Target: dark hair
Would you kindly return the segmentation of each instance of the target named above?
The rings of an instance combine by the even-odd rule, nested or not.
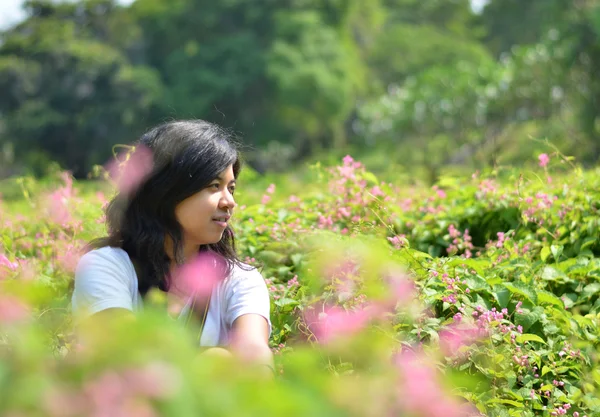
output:
[[[108,236],[91,242],[89,247],[96,248],[108,246],[121,248],[127,252],[135,267],[138,277],[138,289],[143,297],[153,286],[167,292],[170,286],[169,271],[171,259],[165,251],[165,237],[169,235],[173,242],[172,258],[179,264],[183,264],[183,232],[175,216],[175,207],[181,202],[206,187],[229,166],[233,165],[233,175],[237,178],[241,168],[239,153],[230,132],[214,124],[201,120],[184,120],[165,123],[151,129],[141,137],[137,145],[148,148],[152,153],[153,166],[150,172],[136,189],[130,192],[119,192],[107,206],[106,213]],[[226,274],[230,274],[234,264],[240,265],[235,249],[234,233],[228,224],[219,242],[200,246],[200,252],[211,251],[226,261]]]

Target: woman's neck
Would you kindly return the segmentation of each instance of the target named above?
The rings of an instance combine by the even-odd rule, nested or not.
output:
[[[189,261],[194,258],[198,254],[200,246],[198,245],[190,244],[184,241],[183,248],[183,253],[184,257],[183,262],[185,263]],[[165,241],[165,250],[167,254],[171,260],[171,265],[176,265],[177,263],[174,257],[174,247],[172,239],[168,235]]]

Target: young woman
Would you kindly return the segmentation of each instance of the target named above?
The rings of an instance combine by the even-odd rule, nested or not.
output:
[[[228,132],[213,124],[199,120],[167,122],[152,129],[141,137],[135,149],[151,153],[151,166],[139,184],[132,190],[121,189],[107,208],[108,237],[91,242],[94,248],[82,257],[77,267],[72,302],[73,313],[77,321],[104,315],[130,315],[142,308],[144,297],[153,288],[182,297],[185,305],[178,318],[186,320],[193,316],[202,323],[199,346],[213,347],[205,352],[221,355],[237,354],[257,363],[271,367],[272,357],[268,342],[271,327],[268,290],[260,272],[240,262],[235,252],[234,235],[229,223],[235,207],[234,195],[235,185],[241,166],[238,152]],[[175,278],[183,265],[190,264],[203,255],[210,255],[208,270],[222,272],[221,280],[206,276],[193,277],[211,287],[204,296],[180,292]]]

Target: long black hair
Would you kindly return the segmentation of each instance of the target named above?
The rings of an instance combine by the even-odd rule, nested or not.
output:
[[[167,292],[170,286],[169,273],[171,258],[178,264],[184,263],[183,244],[183,231],[175,215],[175,208],[179,203],[208,186],[228,167],[232,165],[234,177],[238,177],[241,167],[239,151],[230,132],[214,124],[201,120],[184,120],[164,123],[149,130],[138,141],[137,146],[146,147],[151,151],[153,165],[151,171],[133,191],[117,193],[106,208],[108,236],[91,242],[90,248],[109,246],[121,248],[127,252],[135,267],[138,277],[138,289],[143,297],[152,288],[156,287]],[[219,242],[200,246],[200,252],[211,251],[226,261],[226,274],[230,274],[234,264],[241,264],[236,254],[234,233],[228,224]],[[173,241],[173,254],[167,254],[165,250],[165,240],[168,235]]]

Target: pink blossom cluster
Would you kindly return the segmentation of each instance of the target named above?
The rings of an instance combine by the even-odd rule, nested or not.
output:
[[[497,192],[499,187],[496,181],[492,179],[483,179],[478,185],[478,192],[476,192],[476,198],[480,199],[489,195],[489,194],[493,195]]]
[[[457,298],[460,291],[461,293],[461,288],[459,284],[465,285],[467,284],[466,280],[461,281],[458,277],[450,277],[448,273],[443,273],[441,277],[441,281],[446,285],[446,290],[450,291],[441,300],[449,304],[455,304],[458,302]],[[436,271],[432,271],[431,274],[434,277],[438,277],[439,273]],[[465,293],[470,293],[470,288],[465,288]],[[456,318],[460,319],[461,315]]]
[[[481,415],[469,404],[460,402],[448,394],[441,383],[435,364],[425,355],[410,351],[403,351],[395,357],[394,361],[398,374],[397,390],[398,394],[397,399],[398,415],[408,415],[418,417],[469,417]]]
[[[79,260],[83,254],[83,242],[62,240],[58,240],[55,244],[54,248],[56,252],[56,263],[62,270],[71,274],[75,272]]]
[[[441,199],[445,199],[447,196],[446,192],[437,185],[434,185],[432,188],[433,191],[435,191],[437,197]]]
[[[505,233],[501,232],[498,232],[497,234],[498,240],[495,246],[498,248],[502,248],[505,240]]]
[[[459,352],[461,347],[470,345],[480,340],[488,335],[487,329],[470,325],[461,325],[462,317],[455,320],[456,324],[448,326],[439,332],[439,341],[441,352],[447,357],[455,357]],[[461,313],[457,313],[459,316]]]
[[[275,282],[275,278],[266,278],[265,280],[266,284],[271,296],[274,300],[278,300],[287,295],[291,291],[289,290],[294,290],[300,287],[297,275],[294,275],[294,277],[284,284]]]
[[[372,209],[382,201],[386,202],[391,199],[382,189],[383,183],[369,187],[367,181],[363,177],[365,170],[363,164],[354,160],[351,156],[347,155],[343,160],[343,164],[328,170],[332,177],[329,182],[329,191],[332,198],[317,204],[316,209],[318,215],[317,228],[335,231],[344,234],[348,234],[355,224],[375,224],[380,221],[376,216],[372,216]]]
[[[357,334],[366,327],[369,322],[380,316],[381,311],[375,306],[368,306],[352,310],[347,310],[338,306],[324,306],[317,311],[313,310],[307,311],[304,316],[306,322],[309,328],[319,343],[326,344],[339,339],[341,337],[347,337]]]
[[[76,202],[74,199],[75,197],[76,191],[73,187],[73,178],[69,172],[61,172],[61,178],[64,183],[64,185],[51,192],[46,198],[46,209],[50,220],[55,223],[64,227],[67,227],[73,220],[71,210]]]
[[[505,308],[500,311],[498,311],[495,307],[490,310],[486,310],[483,306],[477,306],[472,315],[478,328],[488,328],[495,324],[501,324],[502,321],[508,318],[509,314],[507,309]],[[511,326],[509,325],[506,331],[502,332],[507,332],[508,330],[512,330]]]
[[[285,344],[281,343],[276,346],[271,348],[271,352],[272,351],[274,355],[281,355],[282,350],[286,347]]]
[[[4,254],[0,253],[0,280],[1,280],[7,277],[10,272],[15,271],[19,268],[19,263],[15,261],[16,262],[11,262]]]
[[[100,417],[158,417],[159,415],[152,402],[170,398],[181,388],[182,378],[179,372],[166,363],[154,362],[139,368],[126,369],[119,372],[111,370],[107,371],[95,378],[84,382],[79,389],[67,387],[53,387],[46,393],[43,405],[45,411],[49,417],[77,417],[81,416]]]
[[[393,245],[395,249],[401,249],[405,247],[407,247],[407,243],[408,243],[404,234],[399,234],[401,235],[396,235],[392,237],[387,237],[387,240]]]
[[[525,198],[524,201],[526,209],[523,211],[523,215],[526,221],[535,223],[541,226],[550,219],[548,213],[548,209],[552,207],[555,201],[558,200],[558,196],[553,196],[546,193],[538,192],[534,197],[530,196]]]
[[[559,211],[558,210],[558,215],[560,220],[564,220],[564,218],[566,215],[567,214],[573,210],[573,207],[568,205],[564,203],[561,203],[561,207]]]
[[[387,287],[386,295],[382,299],[368,300],[364,294],[354,294],[355,284],[352,278],[358,266],[355,262],[346,261],[329,273],[333,277],[334,289],[337,284],[336,292],[339,300],[345,304],[346,308],[336,305],[326,304],[317,308],[313,308],[305,312],[304,319],[311,331],[320,343],[327,343],[338,338],[355,335],[365,328],[371,322],[381,318],[399,308],[407,309],[416,298],[416,289],[413,281],[400,270],[388,269],[382,278]]]
[[[445,212],[447,210],[446,206],[440,203],[440,200],[444,200],[447,196],[446,192],[442,189],[436,185],[431,188],[436,193],[433,195],[429,195],[426,199],[426,204],[418,209],[421,213],[438,214]],[[410,202],[412,200],[408,199],[404,201]]]
[[[448,231],[451,241],[451,243],[447,249],[447,253],[450,255],[455,255],[461,251],[464,251],[463,257],[467,258],[472,258],[472,251],[474,247],[472,243],[472,239],[469,234],[469,230],[467,229],[462,233],[452,224],[448,227]]]
[[[261,200],[261,204],[265,205],[269,203],[271,200],[276,188],[275,184],[270,184],[263,195]]]
[[[21,299],[15,296],[7,294],[0,294],[0,325],[9,325],[23,322],[29,318],[31,313],[31,308]]]
[[[115,183],[118,191],[124,194],[131,194],[135,193],[137,189],[150,174],[154,167],[152,150],[145,146],[136,146],[127,151],[122,153],[114,160],[109,162],[106,166],[106,170],[109,176]]]

